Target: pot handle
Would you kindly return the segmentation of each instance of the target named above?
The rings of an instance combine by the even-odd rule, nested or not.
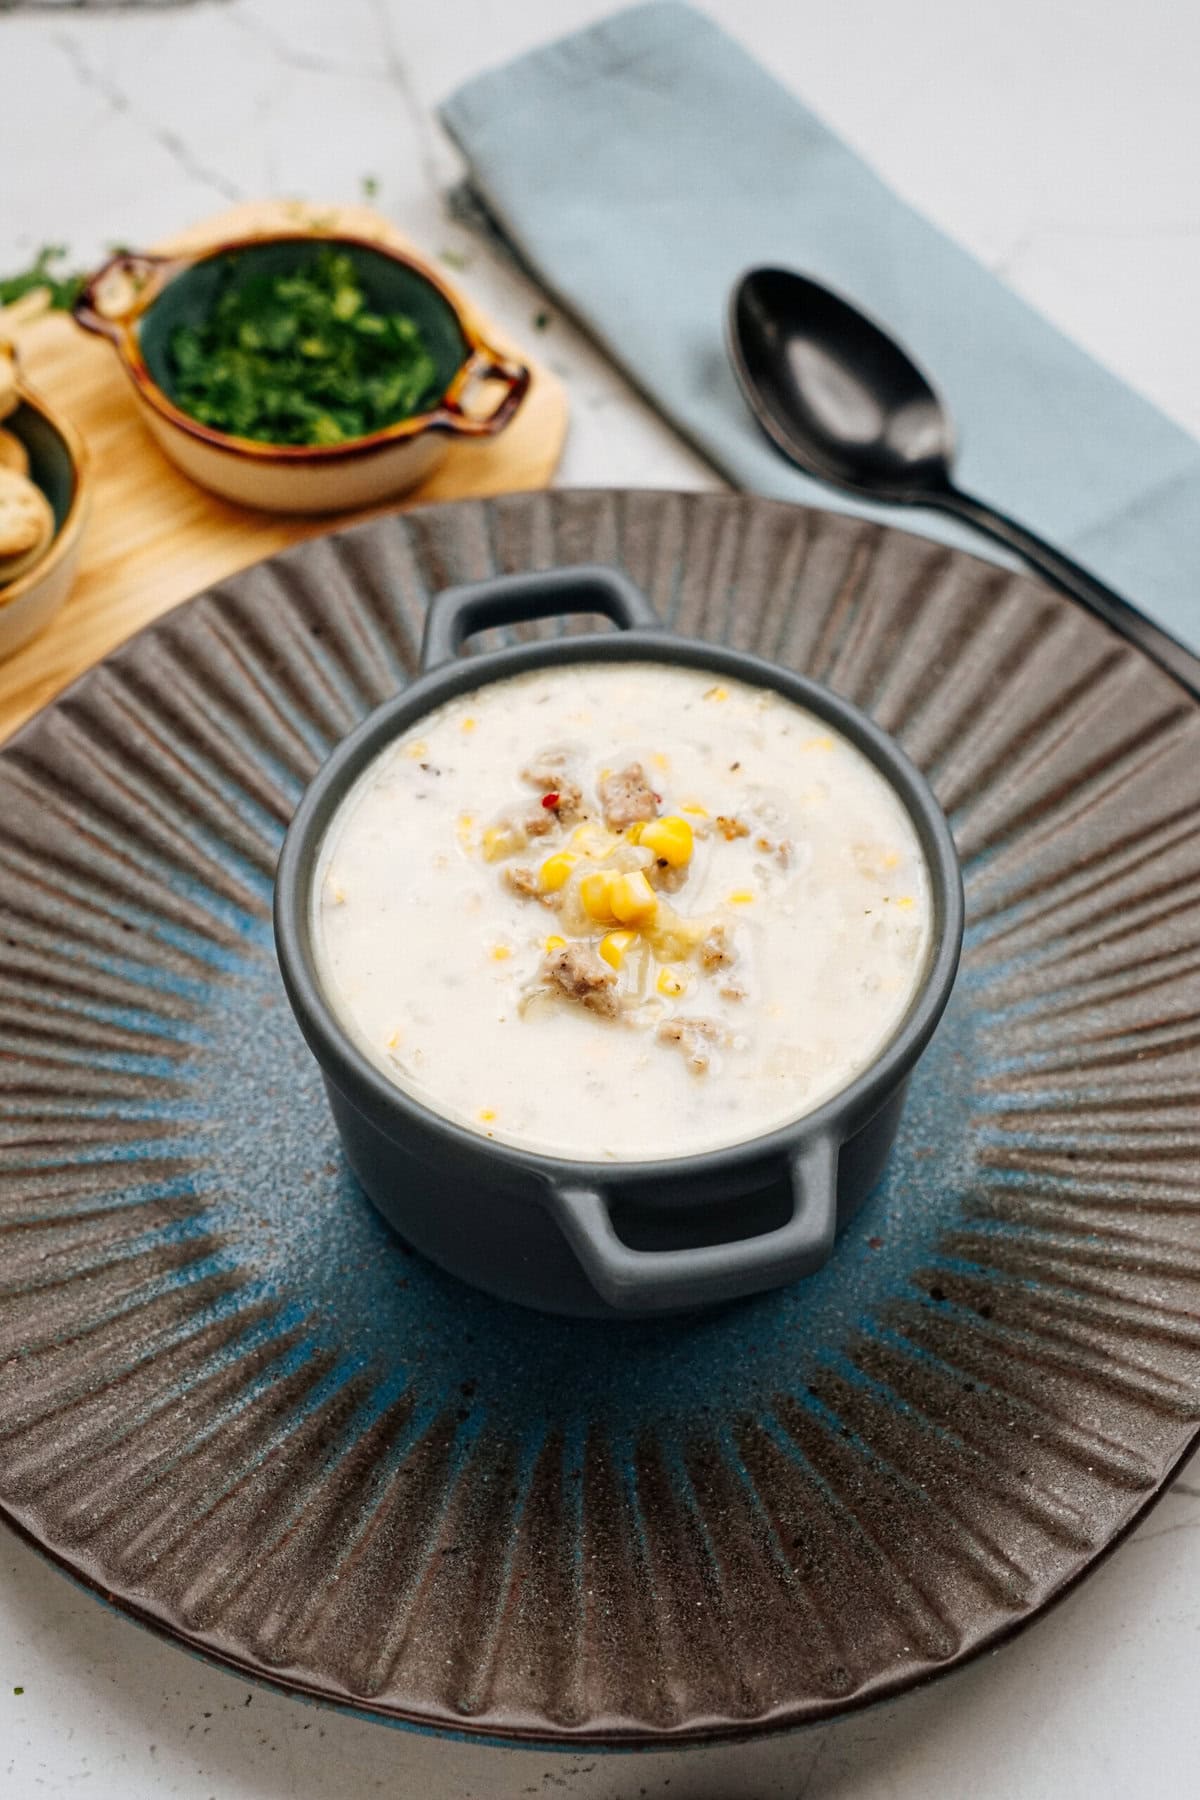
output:
[[[796,1151],[788,1165],[793,1209],[787,1222],[769,1233],[729,1243],[662,1251],[633,1250],[615,1232],[605,1194],[597,1187],[553,1184],[553,1212],[597,1293],[616,1310],[641,1313],[666,1311],[737,1298],[814,1273],[830,1256],[837,1220],[838,1144],[823,1134]]]
[[[432,417],[431,424],[467,437],[483,437],[495,435],[507,425],[525,397],[531,382],[531,370],[526,366],[481,343],[471,353],[455,376]],[[475,380],[495,381],[504,385],[501,396],[489,414],[477,415],[466,412],[462,405],[464,395]]]
[[[656,629],[658,618],[640,590],[617,570],[601,565],[579,565],[571,567],[509,575],[444,590],[432,600],[427,615],[421,649],[420,668],[421,674],[453,659],[468,636],[488,627],[576,613],[598,613],[612,620],[621,630]]]
[[[160,255],[122,251],[115,254],[87,280],[71,310],[75,321],[86,330],[119,342],[130,320],[139,313],[147,302],[146,289],[153,282],[155,293],[161,285],[162,277],[187,264],[191,260],[188,256]],[[123,278],[122,299],[115,302],[105,300],[105,288],[113,292],[118,278]]]

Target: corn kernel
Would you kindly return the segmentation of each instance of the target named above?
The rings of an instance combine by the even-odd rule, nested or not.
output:
[[[667,816],[649,821],[643,827],[639,843],[651,850],[657,858],[664,861],[671,867],[683,867],[691,860],[694,847],[693,830],[687,820],[677,816]]]
[[[498,961],[503,961],[509,959],[512,953],[510,946],[502,943],[496,943],[492,948],[490,953],[492,960]]]
[[[550,893],[560,891],[568,880],[572,871],[580,859],[569,852],[556,852],[542,863],[539,873],[539,885],[543,892]]]
[[[592,822],[585,822],[576,828],[569,840],[570,848],[577,852],[597,859],[606,855],[614,847],[617,840],[613,835],[602,827]]]
[[[508,825],[486,827],[482,835],[482,849],[485,860],[489,862],[495,862],[512,854],[520,845],[520,839],[512,827]]]
[[[401,1034],[398,1029],[392,1031],[386,1040],[385,1047],[389,1050],[393,1050],[399,1047],[401,1039]]]
[[[476,728],[478,722],[476,718],[469,716],[463,719],[460,724],[460,729],[465,733],[473,732]]]
[[[497,1115],[494,1108],[487,1107],[480,1109],[478,1117],[481,1122],[488,1123],[494,1121]]]
[[[895,903],[897,907],[904,909],[912,909],[915,904],[913,896],[903,896],[898,898]]]
[[[616,916],[611,903],[610,891],[616,879],[611,872],[598,871],[585,875],[580,883],[579,890],[580,899],[584,909],[590,917],[599,922],[606,923],[616,922]]]
[[[635,846],[641,843],[645,823],[641,821],[635,821],[627,827],[624,833],[625,842]]]
[[[668,756],[661,752],[654,752],[650,758],[651,763],[654,768],[662,772],[666,772],[669,768],[670,764]]]
[[[659,973],[656,985],[659,992],[668,998],[677,998],[686,991],[688,983],[682,971],[669,967],[663,967]]]
[[[719,702],[727,700],[729,696],[727,688],[722,685],[718,684],[705,691],[703,698]]]
[[[615,970],[619,970],[630,947],[636,942],[637,933],[629,930],[617,930],[608,933],[598,945],[598,952],[601,958]]]
[[[640,925],[653,920],[658,908],[658,899],[641,870],[619,875],[611,879],[608,891],[608,902],[617,920],[626,925]]]
[[[683,804],[681,811],[694,817],[705,818],[710,816],[707,808],[698,802],[690,801]]]
[[[404,754],[411,759],[420,761],[428,755],[428,745],[426,740],[421,739],[413,742],[405,747]]]
[[[828,752],[834,749],[834,739],[828,733],[805,740],[802,749],[806,751],[819,751]]]
[[[743,905],[752,903],[755,898],[753,891],[748,889],[741,889],[732,891],[728,897],[731,904]]]
[[[544,941],[543,948],[546,953],[551,953],[566,947],[566,939],[560,935],[551,934]]]

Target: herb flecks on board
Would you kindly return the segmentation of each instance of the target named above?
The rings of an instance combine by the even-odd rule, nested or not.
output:
[[[86,276],[81,272],[64,270],[61,266],[68,254],[67,247],[60,244],[48,244],[39,249],[31,265],[26,269],[7,276],[0,276],[0,306],[7,306],[20,299],[28,292],[43,287],[49,291],[52,309],[70,310],[81,292]]]

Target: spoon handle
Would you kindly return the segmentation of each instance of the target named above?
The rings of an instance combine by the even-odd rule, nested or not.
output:
[[[997,509],[953,487],[938,495],[938,506],[1016,551],[1033,568],[1130,641],[1177,679],[1193,695],[1200,698],[1200,659],[1073,560]]]

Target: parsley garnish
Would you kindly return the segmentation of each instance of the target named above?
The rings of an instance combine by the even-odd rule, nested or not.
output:
[[[337,445],[428,409],[441,394],[437,368],[415,321],[402,313],[382,314],[369,308],[351,257],[330,247],[323,247],[291,273],[249,275],[231,256],[208,318],[200,326],[180,325],[170,335],[170,356],[174,376],[173,399],[190,416],[225,433],[276,444]]]

